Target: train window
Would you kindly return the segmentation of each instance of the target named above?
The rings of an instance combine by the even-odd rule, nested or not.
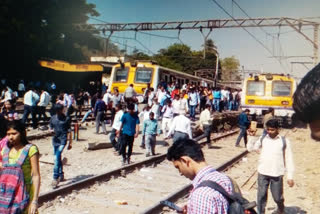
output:
[[[291,82],[289,81],[273,81],[272,90],[272,96],[291,96]]]
[[[248,81],[247,84],[247,95],[258,96],[263,96],[265,93],[265,81]]]
[[[135,77],[135,82],[138,83],[150,83],[151,81],[153,70],[153,68],[142,67],[138,67],[136,70]]]
[[[120,68],[116,68],[114,77],[114,81],[117,82],[126,82],[127,80],[129,68],[127,67],[123,68],[119,67]]]

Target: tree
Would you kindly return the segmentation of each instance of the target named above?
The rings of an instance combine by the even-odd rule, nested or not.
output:
[[[222,75],[221,79],[224,81],[231,80],[240,80],[239,69],[240,64],[239,60],[234,57],[236,56],[231,56],[233,57],[229,57],[222,59],[221,64],[222,71]]]
[[[86,0],[45,0],[22,0],[16,1],[2,0],[0,10],[0,40],[1,46],[5,53],[2,59],[3,67],[10,67],[10,72],[5,73],[16,78],[27,77],[33,78],[32,75],[37,67],[37,61],[42,57],[58,59],[74,62],[88,61],[89,50],[95,50],[100,51],[102,48],[100,39],[94,36],[95,30],[89,31],[78,31],[74,26],[75,23],[84,24],[88,21],[89,17],[100,15],[95,9],[95,4],[86,4]]]
[[[184,44],[180,44],[176,43],[172,45],[165,49],[161,49],[158,54],[154,56],[154,59],[162,66],[182,71],[189,73],[192,73],[191,66],[192,52],[190,47]]]

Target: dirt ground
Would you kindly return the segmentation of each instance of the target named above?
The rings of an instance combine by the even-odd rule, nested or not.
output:
[[[320,156],[317,154],[320,153],[320,142],[313,141],[310,137],[310,133],[309,129],[300,128],[295,131],[291,130],[282,130],[282,135],[285,135],[291,142],[294,157],[295,167],[295,172],[294,176],[295,186],[290,189],[285,182],[284,189],[284,193],[286,209],[286,213],[312,213],[316,214],[320,213],[320,180],[318,180],[320,172]],[[105,141],[107,135],[94,135],[94,126],[90,124],[86,130],[80,130],[80,141],[74,143],[74,148],[69,151],[65,150],[63,156],[67,159],[65,169],[67,181],[61,184],[62,185],[76,181],[92,175],[108,171],[120,166],[120,157],[114,155],[111,149],[106,149],[88,152],[84,150],[85,143],[89,141]],[[39,146],[40,151],[42,155],[41,160],[48,163],[41,163],[41,172],[42,178],[41,193],[51,190],[50,183],[52,179],[52,173],[53,165],[49,162],[53,162],[52,148],[51,143],[51,137],[45,139],[31,141]],[[134,150],[133,161],[138,161],[145,158],[143,149],[139,148],[140,140],[136,139]],[[272,213],[276,207],[272,199],[271,193],[269,195],[267,209],[267,213]],[[256,200],[256,185],[245,196],[251,200]],[[164,145],[162,141],[159,141],[158,152],[161,153],[166,152],[168,147]],[[106,128],[110,131],[110,126]]]
[[[316,214],[320,213],[320,196],[319,192],[320,188],[320,181],[319,177],[320,173],[320,142],[313,141],[310,137],[310,133],[309,129],[297,129],[296,133],[291,130],[283,130],[281,134],[286,134],[286,136],[291,142],[294,157],[295,167],[295,172],[294,176],[295,186],[291,188],[285,183],[284,186],[284,194],[286,209],[286,213],[309,213]],[[272,199],[271,194],[269,194],[269,198],[267,208],[270,211],[274,209],[275,205]],[[251,193],[251,197],[255,198],[256,194],[256,190]]]
[[[281,135],[285,135],[290,140],[294,157],[295,169],[294,179],[295,185],[291,188],[287,185],[285,176],[284,183],[285,213],[288,214],[320,214],[320,196],[319,192],[320,188],[320,182],[319,178],[320,170],[320,156],[317,154],[320,153],[320,142],[313,141],[310,137],[310,133],[309,129],[300,128],[295,131],[287,129],[281,130]],[[259,155],[254,152],[252,152],[235,166],[226,172],[225,173],[236,180],[241,189],[243,195],[250,201],[256,201],[257,190],[257,186],[256,182],[257,178],[257,173],[255,173],[257,167]],[[276,210],[276,205],[273,201],[271,193],[269,190],[266,210],[266,214],[271,214]],[[187,198],[183,198],[177,202],[177,205],[182,206],[187,203]],[[251,175],[253,175],[246,185],[243,185]],[[261,134],[262,130],[260,129],[257,134]],[[164,213],[175,213],[173,211]],[[243,141],[241,143],[241,144],[243,148]]]

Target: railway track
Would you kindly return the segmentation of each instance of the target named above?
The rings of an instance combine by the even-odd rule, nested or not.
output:
[[[155,207],[154,203],[157,203],[172,192],[173,189],[179,189],[187,185],[189,182],[186,178],[179,176],[179,174],[170,162],[166,161],[166,153],[158,156],[104,173],[63,187],[56,190],[50,191],[45,193],[40,196],[39,201],[42,205],[39,212],[52,213],[54,209],[58,213],[110,213],[114,212],[119,213],[135,213],[140,212],[150,207]],[[223,144],[226,140],[220,141],[223,139],[238,132],[237,130],[224,134],[211,139],[214,141],[220,142],[221,146],[216,146],[212,149],[204,148],[208,154],[209,163],[214,162],[213,166],[220,165],[219,169],[226,168],[232,163],[237,161],[247,153],[234,148],[234,143],[226,145],[227,149],[223,149]],[[201,143],[203,136],[199,136],[195,140]],[[161,210],[163,207],[157,207],[149,210]],[[214,157],[211,157],[210,153],[215,153]],[[229,157],[236,157],[231,159]]]
[[[256,201],[256,196],[257,182],[256,184],[258,174],[257,171],[257,164],[259,156],[257,153],[253,152],[254,153],[249,153],[245,151],[237,157],[236,157],[228,163],[224,165],[220,165],[216,170],[222,171],[236,181],[242,193],[242,195],[250,201]],[[177,191],[173,193],[168,197],[162,200],[168,200],[174,202],[179,206],[183,206],[187,204],[188,198],[188,194],[191,187],[190,185],[186,185],[186,186]],[[177,212],[167,207],[165,207],[159,203],[145,210],[141,213],[145,214],[150,213],[159,213],[172,214]],[[253,190],[256,193],[252,194]]]

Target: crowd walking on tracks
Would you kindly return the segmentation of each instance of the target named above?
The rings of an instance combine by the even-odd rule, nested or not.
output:
[[[25,85],[25,81],[20,81],[15,90],[6,81],[1,81],[0,148],[0,213],[37,213],[41,178],[39,166],[40,151],[37,146],[29,142],[26,135],[26,127],[30,122],[30,113],[32,129],[43,128],[42,124],[49,123],[49,128],[54,133],[52,140],[54,159],[52,188],[59,188],[59,182],[64,180],[62,156],[63,150],[72,148],[72,142],[67,140],[71,129],[72,121],[84,124],[90,117],[95,120],[96,128],[95,133],[100,135],[100,127],[107,140],[110,140],[115,152],[121,159],[122,165],[132,164],[133,144],[141,132],[141,142],[137,142],[144,151],[146,157],[157,155],[156,149],[157,141],[161,140],[165,141],[171,138],[173,142],[168,150],[167,157],[179,171],[183,175],[191,180],[193,188],[189,196],[188,202],[183,208],[183,213],[229,213],[232,202],[227,197],[236,195],[235,190],[236,181],[217,171],[205,161],[200,145],[193,140],[194,134],[191,125],[198,121],[199,128],[204,134],[209,148],[211,143],[210,136],[213,129],[212,116],[215,112],[222,112],[239,111],[241,95],[241,90],[226,88],[211,88],[203,86],[188,84],[166,83],[162,80],[157,89],[148,86],[142,95],[136,94],[133,83],[126,89],[124,94],[120,94],[117,89],[111,90],[105,87],[104,94],[100,88],[94,91],[79,90],[74,92],[64,91],[58,92],[54,83],[47,84],[47,88],[41,88],[37,85]],[[244,144],[249,152],[255,151],[259,153],[257,187],[257,212],[261,214],[265,213],[269,187],[277,207],[276,213],[285,213],[284,187],[285,173],[288,187],[294,187],[294,159],[290,140],[285,136],[280,135],[280,126],[274,115],[274,109],[270,108],[263,120],[263,134],[253,142],[247,138],[257,133],[250,127],[251,122],[246,109],[239,113],[238,123],[240,132],[234,146],[240,147],[240,142],[244,137]],[[293,105],[298,119],[310,124],[311,135],[314,140],[320,140],[319,122],[320,120],[319,111],[320,95],[319,97],[320,63],[304,77],[295,92]],[[111,130],[108,134],[107,125],[111,125]]]

